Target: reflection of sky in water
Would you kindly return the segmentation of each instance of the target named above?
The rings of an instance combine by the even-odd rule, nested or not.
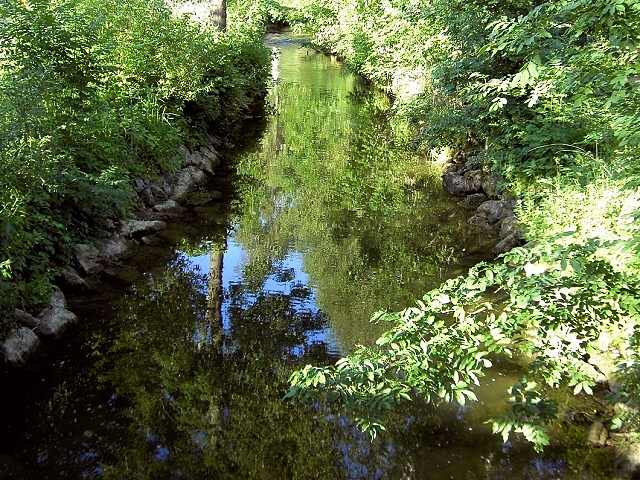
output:
[[[320,310],[316,302],[316,292],[308,275],[304,270],[304,255],[300,252],[293,250],[289,250],[286,256],[277,262],[277,270],[271,272],[264,280],[259,292],[247,293],[243,296],[243,303],[246,308],[250,307],[257,298],[257,293],[270,294],[279,294],[293,297],[291,304],[294,312],[302,314],[318,314]],[[243,268],[247,263],[248,259],[246,251],[235,239],[233,230],[227,238],[227,247],[224,254],[223,267],[223,281],[224,301],[222,311],[223,328],[228,334],[233,323],[233,319],[229,310],[229,301],[227,293],[234,286],[244,286]],[[311,330],[306,332],[306,345],[319,344],[326,344],[328,352],[337,355],[342,353],[336,337],[330,326],[319,330]],[[188,257],[189,263],[202,274],[208,275],[210,268],[210,255],[204,255]],[[296,293],[301,287],[306,289],[311,293],[307,297],[300,298]],[[293,354],[301,356],[304,352],[304,347],[300,345],[294,349]]]

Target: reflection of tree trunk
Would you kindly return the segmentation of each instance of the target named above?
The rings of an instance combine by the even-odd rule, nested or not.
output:
[[[223,327],[222,311],[223,297],[223,266],[224,252],[226,248],[226,241],[214,244],[210,253],[210,262],[208,288],[208,307],[207,318],[211,328],[213,346],[218,348],[222,345]]]
[[[213,25],[217,27],[221,31],[226,31],[227,18],[226,17],[226,0],[210,0],[211,2],[210,17]]]
[[[276,118],[276,133],[275,142],[276,152],[280,153],[283,151],[285,143],[284,129],[281,125],[279,114]]]

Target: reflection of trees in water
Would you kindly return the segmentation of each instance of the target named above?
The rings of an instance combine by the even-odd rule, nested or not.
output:
[[[129,401],[130,432],[118,452],[118,461],[108,469],[112,478],[319,478],[337,478],[337,460],[329,426],[309,412],[281,401],[292,362],[304,351],[308,331],[321,328],[325,321],[323,316],[297,311],[298,298],[307,295],[303,290],[292,296],[264,293],[256,295],[239,287],[229,291],[229,311],[233,320],[227,334],[232,344],[221,354],[214,334],[210,342],[194,342],[194,333],[201,322],[215,322],[220,303],[206,293],[206,284],[219,285],[219,274],[215,272],[207,277],[189,269],[183,260],[177,259],[164,273],[138,285],[133,294],[119,307],[123,327],[113,347],[114,364],[104,378],[113,383],[118,393]],[[214,254],[211,261],[218,265],[222,258]],[[323,355],[316,351],[315,361]]]
[[[378,308],[404,308],[444,278],[463,271],[464,267],[457,267],[464,251],[464,216],[440,190],[439,172],[408,148],[400,126],[389,122],[389,101],[385,96],[338,70],[319,68],[326,59],[312,55],[295,59],[292,52],[283,51],[281,62],[298,62],[271,92],[278,104],[278,115],[268,127],[260,150],[240,159],[239,170],[246,184],[238,216],[236,239],[248,253],[248,260],[243,273],[258,286],[293,249],[304,253],[304,268],[317,288],[316,299],[321,309],[329,314],[332,325],[343,347],[349,348],[353,343],[373,341],[379,332],[367,323],[371,313]],[[283,151],[280,147],[284,136],[287,144]]]

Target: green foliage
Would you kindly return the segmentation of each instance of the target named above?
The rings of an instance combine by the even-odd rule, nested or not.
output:
[[[253,2],[235,2],[228,35],[208,30],[185,18],[175,18],[161,0],[96,1],[92,0],[10,0],[0,5],[0,206],[1,223],[0,252],[5,280],[0,283],[2,312],[17,304],[33,305],[44,299],[56,267],[66,262],[71,241],[100,234],[104,220],[122,215],[131,205],[130,179],[134,176],[155,174],[178,167],[177,145],[188,140],[190,128],[200,121],[217,122],[235,117],[262,87],[268,55],[260,43],[264,14],[233,22],[233,15],[250,14]],[[202,105],[200,116],[185,117],[185,106]]]
[[[364,419],[362,425],[373,432],[381,428],[383,411],[417,395],[432,401],[468,402],[484,368],[485,354],[525,356],[527,381],[512,389],[512,410],[507,419],[495,419],[494,431],[505,436],[518,431],[540,448],[548,441],[540,427],[553,418],[553,407],[545,398],[547,389],[565,387],[575,395],[593,394],[596,383],[615,374],[606,364],[618,365],[625,392],[635,392],[637,383],[635,347],[639,275],[637,214],[639,206],[638,148],[640,7],[636,1],[614,0],[511,1],[507,2],[457,0],[369,2],[361,0],[335,0],[328,2],[306,1],[300,7],[314,43],[344,59],[351,67],[385,87],[397,97],[396,109],[416,127],[418,145],[428,149],[446,147],[476,152],[520,200],[516,213],[530,243],[504,256],[497,264],[477,266],[468,274],[429,293],[416,307],[375,318],[390,320],[392,327],[379,341],[378,348],[362,348],[329,370],[309,367],[293,376],[290,395],[305,398],[319,394],[343,401]],[[634,393],[619,393],[629,403]],[[545,388],[532,387],[534,380]]]
[[[338,361],[335,367],[319,368],[308,366],[292,375],[289,396],[308,398],[320,395],[343,402],[363,419],[361,423],[375,435],[385,410],[418,396],[432,402],[456,402],[463,405],[470,400],[476,400],[473,390],[492,363],[488,358],[493,355],[526,357],[526,379],[535,379],[547,388],[570,387],[574,394],[592,394],[594,385],[604,377],[599,359],[603,353],[614,354],[619,363],[633,361],[634,349],[629,332],[634,330],[639,320],[638,279],[616,270],[600,256],[604,243],[593,240],[583,243],[556,244],[514,249],[495,264],[480,264],[470,270],[469,274],[446,282],[441,287],[426,294],[415,306],[398,313],[376,315],[373,320],[390,322],[392,326],[377,342],[377,347],[358,348],[353,354]],[[548,442],[540,426],[553,418],[554,407],[529,380],[511,389],[511,412],[507,418],[494,420],[494,430],[507,438],[510,431],[522,433],[539,448]]]

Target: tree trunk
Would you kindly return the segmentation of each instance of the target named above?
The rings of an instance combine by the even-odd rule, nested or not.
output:
[[[226,31],[227,23],[226,0],[211,0],[211,5],[210,16],[212,24],[216,27],[222,32]]]

